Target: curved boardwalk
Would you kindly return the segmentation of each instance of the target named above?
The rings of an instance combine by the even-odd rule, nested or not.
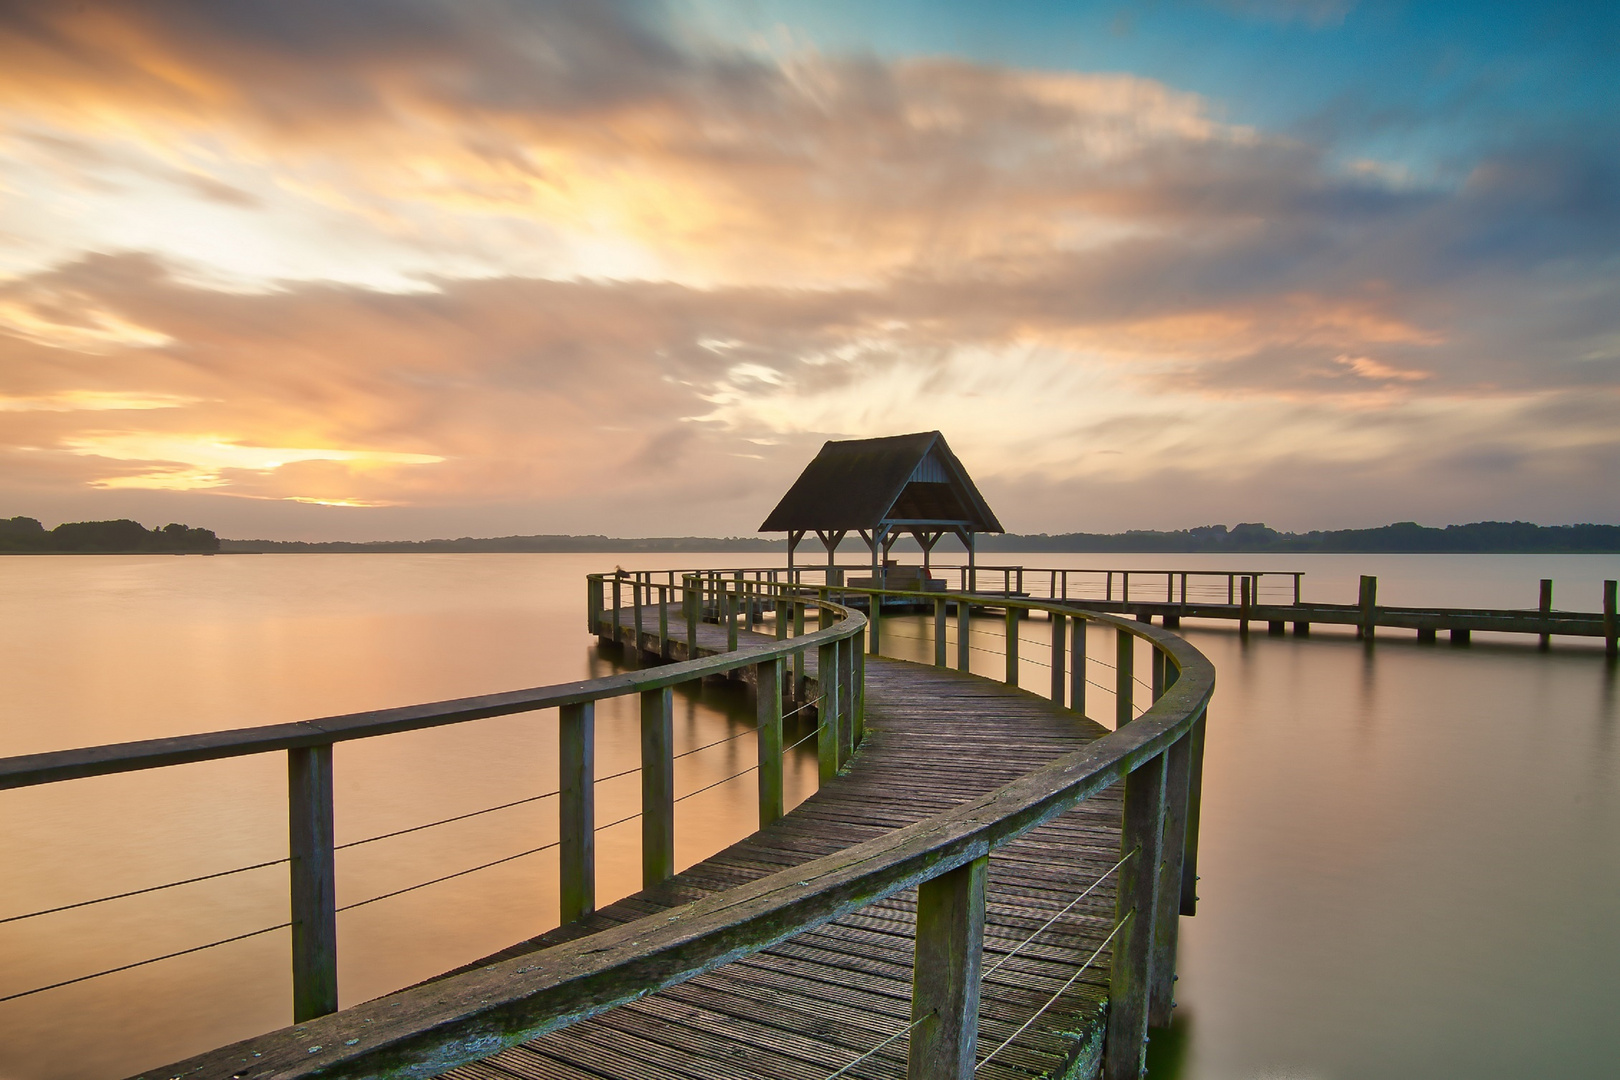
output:
[[[909,891],[737,962],[445,1075],[462,1080],[716,1080],[721,1077],[820,1080],[903,1028],[910,1020],[915,892]],[[660,884],[490,959],[514,957],[644,916],[837,851],[982,795],[1104,734],[1106,729],[1032,694],[958,672],[898,661],[867,659],[866,738],[847,770],[778,822]],[[984,965],[987,970],[1109,870],[1120,856],[1120,798],[1118,785],[996,852],[991,860]],[[979,1042],[981,1059],[1042,1007],[1104,941],[1115,919],[1112,877],[983,981]],[[987,1077],[1091,1076],[1102,1046],[1101,1004],[1107,993],[1107,950],[1042,1016],[979,1072]],[[907,1041],[901,1037],[845,1075],[876,1078],[904,1075]]]

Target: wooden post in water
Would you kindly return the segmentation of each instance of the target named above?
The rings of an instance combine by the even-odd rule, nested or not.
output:
[[[674,875],[674,828],[673,741],[672,729],[673,713],[672,688],[665,687],[640,693],[642,809],[642,868],[644,889]]]
[[[338,1010],[332,745],[327,744],[288,750],[289,806],[289,833],[293,1006],[295,1025]]]
[[[1065,677],[1066,639],[1067,619],[1063,614],[1049,613],[1051,640],[1051,699],[1061,707],[1065,702],[1066,681]]]
[[[1019,666],[1019,657],[1018,648],[1019,642],[1017,610],[1009,604],[1005,612],[1005,658],[1006,662],[1005,683],[1014,687],[1018,686]]]
[[[559,802],[560,921],[566,925],[594,911],[595,862],[594,789],[594,702],[560,706],[559,712]]]
[[[1606,655],[1613,657],[1620,655],[1620,643],[1617,639],[1617,625],[1620,619],[1617,615],[1617,581],[1606,579],[1603,583],[1603,629]]]
[[[1148,999],[1152,976],[1152,945],[1156,920],[1156,894],[1159,881],[1165,798],[1166,755],[1158,754],[1142,764],[1126,778],[1120,855],[1136,853],[1117,870],[1116,913],[1117,931],[1113,941],[1108,1016],[1102,1075],[1106,1080],[1141,1080],[1148,1023]]]
[[[613,610],[612,623],[612,643],[617,646],[622,645],[621,622],[622,579],[615,574],[612,587],[612,606]]]
[[[1358,603],[1360,614],[1357,637],[1369,641],[1374,640],[1375,632],[1377,580],[1376,576],[1362,575],[1360,581]]]
[[[934,650],[934,666],[943,668],[947,666],[946,615],[946,600],[937,598],[934,603],[934,620],[933,624]]]
[[[603,581],[601,575],[589,575],[588,580],[588,631],[593,636],[599,635],[602,629],[603,607]]]
[[[757,695],[756,699],[757,743],[759,771],[758,802],[759,827],[763,828],[782,817],[784,809],[783,766],[783,699],[781,685],[784,666],[781,658],[755,665]]]
[[[1074,619],[1071,644],[1070,684],[1070,708],[1085,717],[1086,701],[1087,635],[1090,621],[1077,616]]]
[[[907,1080],[971,1080],[975,1071],[985,912],[985,892],[988,856],[981,857],[918,885],[912,1011],[912,1022],[917,1025],[910,1035],[907,1068]]]
[[[1249,630],[1249,623],[1252,599],[1252,579],[1248,576],[1242,576],[1240,583],[1240,597],[1239,626],[1240,634],[1246,636]]]
[[[818,706],[818,767],[819,781],[824,784],[836,777],[839,766],[838,754],[839,748],[838,687],[839,647],[837,642],[828,642],[818,647],[817,675],[819,699]]]
[[[1544,617],[1550,615],[1552,607],[1553,579],[1541,579],[1539,593],[1539,610]],[[1550,633],[1542,633],[1539,637],[1539,648],[1543,651],[1550,649]]]
[[[1116,629],[1116,730],[1134,719],[1133,699],[1134,691],[1134,637],[1126,630]]]

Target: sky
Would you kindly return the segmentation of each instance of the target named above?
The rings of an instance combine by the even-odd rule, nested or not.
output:
[[[1274,0],[1111,2],[346,0],[78,2],[0,3],[0,517],[181,521],[240,538],[351,540],[529,533],[750,535],[823,441],[940,429],[1010,532],[1112,531],[1258,521],[1289,530],[1500,520],[1620,522],[1620,5]]]

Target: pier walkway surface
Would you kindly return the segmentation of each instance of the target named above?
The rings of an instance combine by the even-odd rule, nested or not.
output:
[[[687,1080],[691,1078],[767,1078],[817,1080],[835,1073],[906,1027],[911,1017],[915,914],[914,889],[668,989],[444,1074],[457,1080]],[[669,908],[853,846],[976,798],[1106,734],[1107,729],[1031,693],[959,672],[894,660],[866,659],[866,737],[845,771],[775,823],[669,879],[480,963],[522,956]],[[989,864],[979,1039],[981,1061],[1065,987],[1054,1003],[979,1070],[983,1078],[1091,1076],[1101,1056],[1115,897],[1110,871],[1120,857],[1121,797],[1116,785],[996,851]],[[903,1035],[843,1075],[874,1078],[905,1075],[907,1048]],[[725,650],[725,630],[707,623],[699,628],[699,653]],[[744,631],[739,645],[774,640]]]

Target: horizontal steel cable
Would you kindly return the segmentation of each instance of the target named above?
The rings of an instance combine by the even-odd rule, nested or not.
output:
[[[133,890],[89,900],[67,904],[23,914],[0,918],[0,924],[25,920],[45,915],[103,903],[108,901],[156,892],[189,884],[219,878],[289,862],[287,857],[176,881],[164,884]]]
[[[379,901],[469,874],[559,846],[560,840],[534,848],[410,886],[336,908],[337,913],[365,906]]]
[[[155,957],[81,976],[25,991],[11,994],[0,998],[0,1003],[27,997],[32,995],[170,959],[287,928],[292,925],[289,921],[280,924]]]
[[[1094,882],[1072,900],[1060,911],[1051,917],[1036,930],[982,973],[981,979],[987,978],[1042,933],[1070,911],[1089,895],[1120,868],[1127,861],[1141,851],[1139,846],[1124,855]]]
[[[1135,909],[1117,923],[1102,943],[1053,995],[1027,1020],[985,1057],[979,1060],[975,1066],[975,1073],[988,1063],[1034,1023],[1048,1008],[1058,1000],[1091,965],[1127,922],[1135,918],[1136,913]]]
[[[342,850],[374,842],[380,840],[423,830],[441,825],[482,815],[508,808],[557,796],[561,791],[551,791],[486,808],[454,816],[423,824],[336,845],[334,850]]]

